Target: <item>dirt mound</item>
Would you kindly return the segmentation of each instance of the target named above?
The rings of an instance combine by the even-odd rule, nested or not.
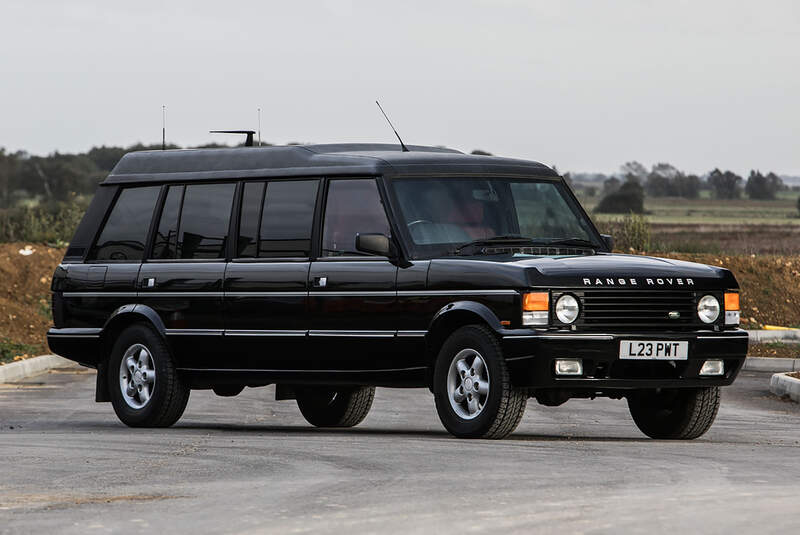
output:
[[[672,253],[654,256],[660,256],[724,267],[731,270],[736,277],[741,288],[741,309],[742,327],[749,329],[757,329],[767,325],[791,327],[800,327],[800,256],[748,255],[681,254]]]
[[[39,354],[47,352],[46,332],[52,323],[50,312],[50,286],[54,270],[64,256],[64,249],[24,243],[2,243],[0,247],[0,311],[0,342],[9,341],[30,346],[31,352]],[[22,355],[26,350],[21,347]],[[20,250],[28,252],[20,254]]]

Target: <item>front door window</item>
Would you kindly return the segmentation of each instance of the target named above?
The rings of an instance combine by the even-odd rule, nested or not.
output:
[[[375,179],[340,179],[331,181],[329,185],[323,232],[322,256],[364,256],[369,254],[357,251],[355,246],[356,234],[379,233],[390,236],[390,227],[378,191]]]

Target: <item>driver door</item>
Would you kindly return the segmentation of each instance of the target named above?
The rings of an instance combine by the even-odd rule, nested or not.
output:
[[[327,181],[327,192],[322,222],[322,239],[320,255],[311,265],[309,275],[310,338],[318,369],[371,370],[397,367],[394,350],[398,319],[396,287],[397,267],[385,257],[371,255],[355,250],[355,238],[358,233],[380,233],[390,235],[388,219],[374,178],[356,179],[332,179]]]

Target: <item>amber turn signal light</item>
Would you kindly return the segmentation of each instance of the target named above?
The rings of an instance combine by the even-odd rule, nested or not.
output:
[[[725,311],[740,311],[740,304],[739,293],[733,292],[726,292],[724,295],[724,307]]]
[[[535,292],[533,293],[525,293],[523,296],[523,311],[549,311],[549,293],[545,292]]]

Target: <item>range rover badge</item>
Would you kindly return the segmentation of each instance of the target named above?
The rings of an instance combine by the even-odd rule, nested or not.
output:
[[[679,319],[681,315],[679,311],[670,311],[668,314],[669,319]]]

